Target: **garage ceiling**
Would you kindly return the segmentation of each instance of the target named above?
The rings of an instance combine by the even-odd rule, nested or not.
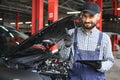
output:
[[[26,14],[31,14],[31,8],[32,10],[31,5],[32,0],[0,0],[0,9],[3,10],[15,12],[18,12]],[[66,14],[67,11],[80,11],[83,4],[84,2],[85,4],[86,0],[59,0],[59,11],[60,13],[58,14]],[[112,0],[103,0],[103,8],[105,11],[113,9],[112,8]],[[47,12],[47,9],[48,1],[46,0],[44,0],[45,5],[45,9]]]
[[[5,19],[8,19],[4,21],[8,21],[15,20],[15,16],[16,14],[14,13],[19,12],[20,12],[20,16],[21,20],[30,21],[31,19],[31,12],[32,8],[31,6],[32,0],[0,0],[0,17],[3,16],[4,16]],[[64,17],[62,16],[68,15],[65,13],[69,12],[74,11],[80,11],[82,7],[82,5],[88,0],[59,0],[59,9],[58,7],[59,14],[59,18]],[[103,14],[112,14],[112,0],[103,0]],[[48,8],[47,10],[48,4],[48,0],[44,0],[44,11],[45,21],[47,21],[47,14],[48,16],[47,12]]]

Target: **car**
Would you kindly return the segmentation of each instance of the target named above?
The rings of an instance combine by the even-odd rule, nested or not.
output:
[[[1,57],[2,55],[6,55],[4,54],[10,51],[8,50],[14,49],[14,46],[19,45],[19,43],[20,43],[29,37],[29,36],[21,32],[16,30],[15,28],[6,26],[0,25],[0,53]]]
[[[20,36],[22,33],[17,31],[14,29],[9,28],[5,26],[0,26],[1,29],[0,30],[1,35],[0,38],[0,51],[1,55],[0,56],[0,62],[2,67],[6,68],[3,72],[6,70],[10,73],[9,69],[15,71],[19,73],[18,69],[19,70],[26,71],[39,73],[41,75],[39,76],[44,75],[44,80],[55,80],[59,79],[61,80],[65,80],[65,79],[67,75],[67,69],[69,69],[68,60],[61,60],[60,55],[59,57],[59,50],[58,51],[58,52],[52,53],[51,49],[49,49],[61,41],[67,34],[67,30],[68,30],[75,27],[81,24],[78,24],[79,16],[74,15],[70,15],[66,17],[61,19],[53,23],[32,35],[32,36],[29,37],[25,35],[24,36]],[[33,47],[35,45],[42,46],[45,48],[39,48]],[[4,75],[9,75],[6,73],[4,73]],[[16,35],[16,34],[20,34],[20,35]],[[78,20],[74,20],[77,19],[78,19]],[[1,75],[0,78],[1,80]],[[12,34],[13,33],[15,34]],[[59,49],[59,46],[58,48]],[[12,75],[12,72],[11,73]],[[22,75],[22,72],[21,73]]]

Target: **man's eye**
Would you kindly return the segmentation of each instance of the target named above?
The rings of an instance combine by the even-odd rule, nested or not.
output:
[[[91,18],[95,16],[93,15],[88,16]]]
[[[85,15],[83,15],[83,17],[88,17]]]

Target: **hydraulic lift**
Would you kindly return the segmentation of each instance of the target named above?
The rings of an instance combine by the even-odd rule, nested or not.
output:
[[[16,14],[16,29],[19,30],[19,23],[20,13],[18,11]]]
[[[58,21],[58,0],[48,0],[48,24],[52,24],[51,23],[56,21],[57,19]]]
[[[37,32],[39,30],[43,28],[43,16],[44,4],[44,0],[32,0],[32,25],[31,34],[33,34]]]
[[[58,20],[58,0],[48,0],[48,24],[50,24]],[[58,51],[57,46],[57,44],[53,45],[50,49],[52,52],[54,52]]]

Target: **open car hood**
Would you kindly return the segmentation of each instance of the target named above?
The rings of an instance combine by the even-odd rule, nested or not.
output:
[[[47,27],[45,27],[41,30],[31,36],[18,45],[17,46],[16,48],[12,49],[8,52],[11,54],[6,56],[6,55],[4,56],[8,58],[7,62],[8,61],[10,63],[14,64],[18,64],[26,66],[28,66],[32,67],[36,65],[30,65],[36,63],[40,64],[37,62],[41,61],[40,62],[47,60],[46,59],[54,57],[51,53],[51,51],[47,48],[46,47],[47,46],[43,44],[47,44],[42,41],[47,40],[51,40],[55,42],[56,43],[57,43],[64,38],[67,33],[66,30],[68,30],[73,28],[75,27],[74,23],[77,16],[78,17],[77,15],[72,15],[68,16],[57,21],[53,23]],[[35,46],[33,45],[38,45],[38,46],[39,47],[39,45],[45,47],[45,48],[47,49],[43,50],[41,48],[34,48],[31,46]],[[56,57],[56,54],[55,55]]]
[[[43,40],[47,40],[51,39],[55,41],[53,42],[57,42],[56,43],[60,41],[65,35],[66,33],[66,29],[68,29],[68,30],[72,28],[74,28],[74,19],[78,16],[74,15],[70,15],[57,21],[53,23],[47,27],[45,27],[41,30],[34,34],[30,37],[24,41],[18,46],[17,50],[22,50],[27,48],[35,44],[42,43]]]

